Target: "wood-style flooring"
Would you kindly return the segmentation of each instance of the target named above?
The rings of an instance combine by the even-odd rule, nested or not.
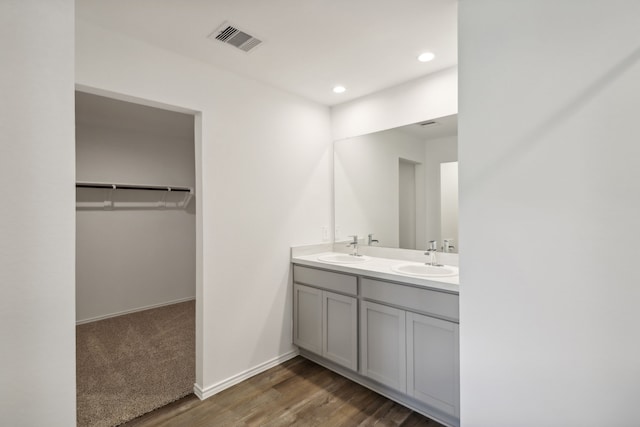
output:
[[[124,424],[125,427],[176,426],[200,427],[285,426],[306,426],[349,427],[354,426],[443,427],[442,425],[357,384],[299,356],[270,369],[203,401],[192,395]]]

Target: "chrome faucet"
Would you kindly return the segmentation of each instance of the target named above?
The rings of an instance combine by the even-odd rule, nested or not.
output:
[[[378,243],[380,242],[376,239],[373,239],[373,233],[369,233],[371,234],[368,234],[368,246],[370,246],[374,243]]]
[[[442,264],[438,264],[436,255],[437,253],[437,242],[436,240],[432,240],[430,241],[429,242],[429,248],[426,250],[425,255],[429,255],[429,262],[424,263],[427,265],[436,266],[442,266]]]
[[[351,242],[347,244],[347,247],[353,246],[353,252],[349,255],[356,256],[362,256],[358,254],[358,237],[357,235],[349,236],[350,238],[351,236],[353,240]]]

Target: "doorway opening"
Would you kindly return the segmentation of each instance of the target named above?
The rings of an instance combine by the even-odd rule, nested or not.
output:
[[[193,112],[176,111],[76,90],[76,341],[78,426],[93,425],[98,422],[116,426],[191,393],[196,379],[196,271],[197,267],[196,220],[196,117]]]

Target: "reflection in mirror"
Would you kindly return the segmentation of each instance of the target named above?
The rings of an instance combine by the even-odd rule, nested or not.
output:
[[[334,146],[335,164],[334,174],[336,241],[341,241],[348,235],[358,235],[366,245],[368,235],[372,233],[377,246],[411,249],[426,249],[430,240],[437,240],[439,251],[458,252],[457,137],[457,116],[453,115],[425,122],[337,141]]]
[[[456,246],[458,241],[458,161],[454,162],[440,163],[440,213],[442,248],[443,252],[457,252]]]

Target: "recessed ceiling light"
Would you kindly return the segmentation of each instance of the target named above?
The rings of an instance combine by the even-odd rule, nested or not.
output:
[[[421,62],[428,62],[434,59],[435,57],[435,55],[433,53],[429,52],[424,52],[418,56],[418,60]]]
[[[333,92],[338,94],[346,91],[346,88],[343,86],[338,85],[333,88]]]

